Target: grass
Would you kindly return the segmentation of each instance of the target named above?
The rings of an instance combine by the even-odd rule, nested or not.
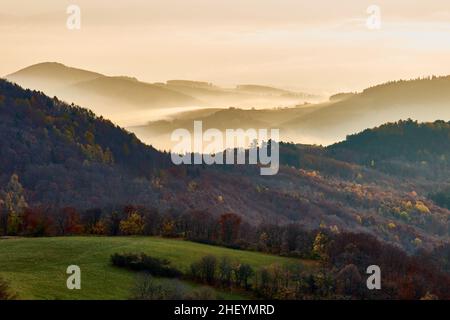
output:
[[[312,268],[315,264],[310,261],[275,256],[254,252],[236,250],[173,239],[166,239],[154,237],[55,237],[51,238],[13,238],[0,240],[0,276],[9,281],[11,286],[18,294],[20,299],[129,299],[131,289],[136,279],[136,273],[114,267],[110,263],[110,255],[117,252],[143,252],[154,257],[167,259],[171,261],[172,265],[184,271],[188,271],[190,264],[208,254],[212,254],[218,257],[227,256],[240,262],[250,264],[255,270],[275,263],[282,264],[300,264],[306,269]],[[81,269],[81,290],[68,290],[66,286],[67,275],[66,268],[71,264],[78,265]],[[238,299],[243,297],[238,295],[219,291],[220,295],[227,299]]]

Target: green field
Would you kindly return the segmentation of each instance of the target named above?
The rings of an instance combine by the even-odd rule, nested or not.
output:
[[[117,252],[143,252],[154,257],[165,258],[171,261],[172,265],[186,272],[191,263],[198,260],[204,255],[212,254],[218,257],[227,256],[240,262],[247,263],[256,269],[276,263],[283,264],[300,264],[305,268],[311,268],[315,263],[308,261],[274,256],[260,253],[223,248],[180,240],[151,237],[56,237],[52,238],[13,238],[0,240],[0,276],[6,279],[21,299],[129,299],[131,289],[136,279],[136,273],[114,267],[110,263],[110,255]],[[66,286],[66,267],[73,264],[81,267],[81,290],[68,290]],[[240,298],[240,296],[221,293],[226,298]]]

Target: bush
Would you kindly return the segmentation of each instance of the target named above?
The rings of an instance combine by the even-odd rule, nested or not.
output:
[[[149,274],[143,273],[138,276],[135,285],[132,290],[131,299],[136,300],[215,300],[218,298],[215,291],[209,287],[202,287],[190,289],[177,279],[156,279]]]
[[[215,256],[211,255],[205,256],[198,262],[191,264],[191,276],[196,279],[203,281],[209,284],[213,284],[215,282],[216,278],[217,260]]]
[[[14,300],[16,297],[17,296],[13,293],[12,292],[9,286],[9,285],[4,279],[0,278],[0,300]]]
[[[242,286],[247,290],[251,289],[250,288],[249,281],[250,277],[254,274],[254,272],[251,266],[247,264],[241,264],[234,270],[235,273],[236,283],[238,286]]]
[[[226,287],[227,287],[231,286],[233,273],[233,265],[229,258],[227,257],[222,257],[219,264],[219,279],[222,285]]]
[[[167,280],[156,279],[149,274],[145,273],[138,276],[134,287],[132,290],[132,295],[131,299],[136,300],[181,300],[186,298],[187,294],[187,287],[178,280]]]
[[[112,264],[118,267],[125,268],[136,271],[143,271],[155,276],[168,277],[174,278],[182,275],[181,271],[175,268],[170,266],[170,262],[168,260],[155,258],[148,256],[144,253],[138,254],[129,253],[121,254],[116,253],[111,256],[111,260]]]
[[[185,295],[184,299],[189,300],[217,300],[218,298],[215,291],[212,288],[208,287],[201,287],[192,290]]]

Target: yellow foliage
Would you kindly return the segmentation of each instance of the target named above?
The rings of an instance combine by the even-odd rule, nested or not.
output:
[[[332,232],[338,234],[340,231],[337,225],[332,225],[334,226],[330,226],[331,233]]]
[[[132,213],[131,213],[127,219],[121,221],[119,225],[120,230],[122,234],[127,235],[135,235],[142,234],[142,233],[144,229],[144,220],[138,213],[134,212]]]
[[[425,214],[431,213],[430,212],[430,211],[426,205],[422,202],[421,201],[417,201],[415,205],[415,207],[420,213]]]
[[[103,221],[99,221],[95,223],[95,224],[92,228],[92,233],[98,235],[102,235],[106,234],[107,229],[105,223]]]
[[[403,203],[405,209],[409,210],[413,208],[413,206],[411,202],[412,201],[407,201]]]
[[[188,191],[190,192],[194,192],[198,189],[198,185],[195,181],[191,181],[190,183],[189,181],[188,187]]]
[[[163,236],[167,237],[171,237],[174,236],[175,226],[175,222],[172,220],[169,219],[165,221],[162,226],[162,232]]]

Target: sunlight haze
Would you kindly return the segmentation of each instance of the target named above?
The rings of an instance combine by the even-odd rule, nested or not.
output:
[[[0,1],[0,36],[2,40],[0,75],[5,75],[39,62],[52,61],[109,75],[124,75],[136,77],[141,81],[152,82],[174,79],[187,79],[213,82],[227,87],[242,83],[256,83],[317,93],[333,93],[341,91],[357,91],[372,85],[391,80],[415,78],[420,76],[450,74],[450,13],[447,0],[413,1],[378,1],[382,16],[381,30],[366,29],[367,9],[372,1],[351,0],[341,1],[339,7],[320,0],[311,3],[303,0],[253,0],[209,1],[205,0],[131,1],[66,1],[48,0],[36,2],[18,0],[13,2]],[[73,3],[80,6],[82,15],[81,31],[71,31],[66,28],[66,7]]]

